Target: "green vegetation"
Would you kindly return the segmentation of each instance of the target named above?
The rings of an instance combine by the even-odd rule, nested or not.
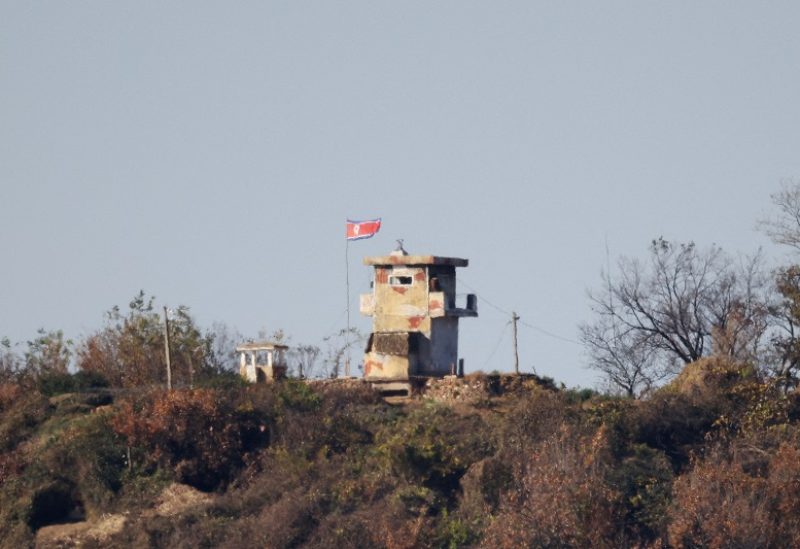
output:
[[[414,399],[401,407],[388,405],[365,385],[331,382],[308,385],[297,381],[268,385],[174,390],[152,389],[119,393],[110,405],[98,404],[97,391],[67,393],[51,397],[7,383],[0,390],[0,536],[6,546],[31,546],[39,529],[72,521],[97,522],[109,514],[124,517],[123,525],[102,541],[103,546],[341,547],[700,546],[783,546],[800,543],[800,511],[792,488],[800,482],[800,402],[777,383],[727,359],[711,358],[694,363],[672,383],[641,400],[559,390],[551,386],[530,386],[487,398],[475,406]],[[185,506],[170,515],[157,512],[164,492],[178,482],[208,494],[202,504]]]

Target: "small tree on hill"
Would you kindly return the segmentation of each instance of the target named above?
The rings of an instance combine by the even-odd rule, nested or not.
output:
[[[27,373],[36,376],[51,374],[67,374],[72,354],[73,341],[65,339],[61,330],[47,332],[43,329],[39,329],[36,338],[27,342],[27,350],[25,354],[25,369]]]
[[[154,297],[148,297],[141,291],[129,304],[129,309],[125,314],[116,306],[106,313],[106,327],[86,339],[78,351],[78,367],[82,370],[100,373],[114,386],[136,386],[160,384],[165,380],[166,367],[163,334],[164,327],[163,319],[154,306]],[[210,373],[213,369],[208,359],[211,351],[209,338],[202,335],[186,307],[182,306],[172,312],[173,318],[170,322],[171,360],[173,383],[178,386],[190,384],[192,380]]]
[[[14,347],[9,338],[5,337],[0,340],[0,383],[9,382],[18,374],[21,367],[22,362],[18,354],[14,351]]]

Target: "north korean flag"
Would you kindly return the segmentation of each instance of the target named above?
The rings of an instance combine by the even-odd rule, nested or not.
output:
[[[358,240],[372,237],[378,232],[381,226],[381,218],[376,219],[357,221],[347,220],[346,225],[346,236],[347,240]]]

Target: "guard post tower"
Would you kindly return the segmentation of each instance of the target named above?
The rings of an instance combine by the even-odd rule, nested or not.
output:
[[[364,360],[364,378],[372,383],[385,395],[400,396],[409,395],[414,381],[421,378],[444,376],[458,372],[458,329],[459,317],[477,317],[477,300],[475,294],[468,294],[463,308],[456,304],[456,268],[468,266],[468,259],[424,255],[409,255],[400,247],[388,256],[365,257],[363,263],[375,268],[372,293],[360,295],[360,310],[362,314],[373,317],[373,327],[367,345]]]
[[[263,341],[265,342],[247,342],[235,348],[240,357],[240,375],[251,383],[270,381],[285,378],[287,373],[286,354],[288,346],[277,343]]]

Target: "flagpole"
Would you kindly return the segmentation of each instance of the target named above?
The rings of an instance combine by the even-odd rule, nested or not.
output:
[[[345,377],[349,377],[350,373],[350,353],[349,344],[350,322],[350,296],[349,273],[349,238],[346,238],[346,249],[345,253],[346,265],[346,283],[347,305],[346,309],[347,313],[347,325],[345,335],[345,352],[344,363]]]
[[[345,256],[346,270],[346,283],[347,305],[346,309],[347,319],[347,324],[345,332],[344,363],[344,373],[346,377],[350,377],[350,332],[351,328],[350,309],[349,259],[349,241],[372,237],[380,230],[381,222],[381,218],[364,221],[354,221],[347,219]],[[358,330],[354,333],[358,336]],[[355,337],[358,343],[359,338]]]

